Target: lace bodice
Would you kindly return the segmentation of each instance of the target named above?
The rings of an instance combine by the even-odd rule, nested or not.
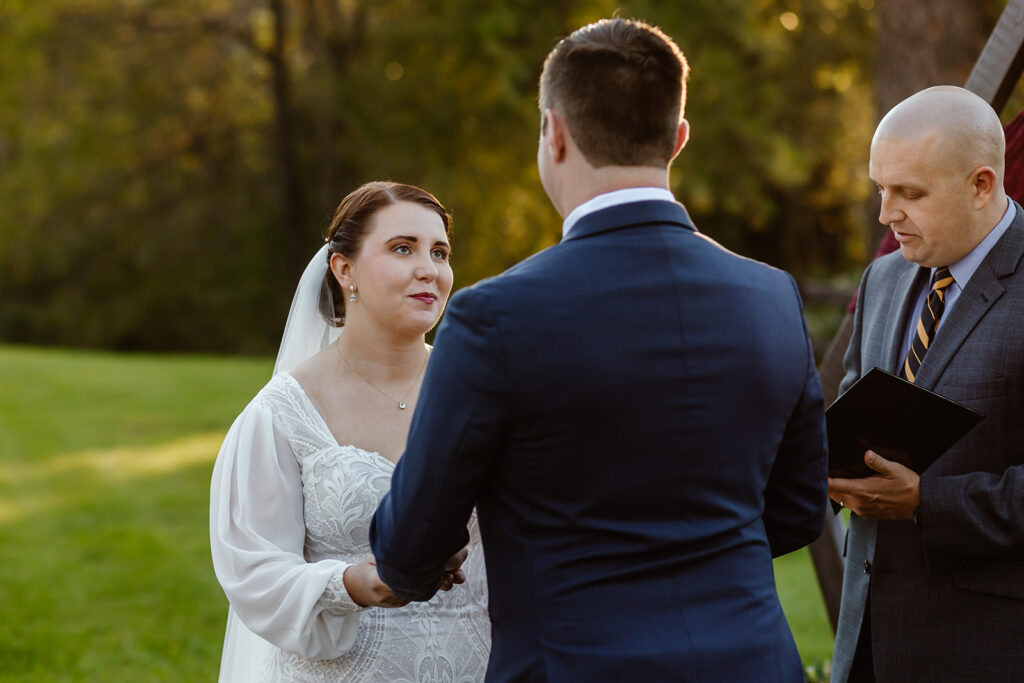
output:
[[[287,373],[279,373],[265,386],[246,410],[270,417],[276,449],[287,445],[297,466],[305,534],[301,552],[306,563],[328,567],[322,591],[312,606],[316,620],[359,619],[353,646],[338,658],[313,659],[279,647],[272,648],[260,670],[263,681],[442,681],[463,682],[483,680],[490,644],[490,627],[486,609],[486,588],[482,554],[475,519],[471,520],[469,557],[463,567],[468,581],[449,592],[440,592],[430,601],[391,609],[358,607],[348,596],[341,578],[345,568],[369,556],[369,525],[378,504],[389,488],[394,464],[382,456],[351,445],[339,445],[301,385]]]

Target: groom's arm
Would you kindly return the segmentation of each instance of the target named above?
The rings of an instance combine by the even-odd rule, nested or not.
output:
[[[803,366],[804,384],[800,397],[790,415],[766,486],[764,521],[773,557],[788,553],[812,542],[821,534],[824,523],[827,499],[827,451],[822,390],[814,362],[813,352],[802,313],[798,312],[802,325],[805,349]],[[799,295],[793,282],[796,307],[801,308]]]
[[[468,542],[466,525],[501,443],[504,428],[507,378],[499,330],[481,287],[463,290],[452,298],[444,321],[439,330],[418,401],[405,452],[395,470],[390,491],[380,503],[370,528],[370,540],[381,579],[400,597],[421,601],[430,599],[437,590],[445,570],[445,562]]]

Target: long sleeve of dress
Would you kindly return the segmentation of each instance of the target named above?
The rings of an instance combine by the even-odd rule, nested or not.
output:
[[[236,420],[225,439],[214,468],[211,487],[210,535],[212,556],[216,575],[235,612],[250,630],[280,648],[311,658],[336,658],[352,647],[356,637],[360,608],[347,594],[342,577],[349,564],[338,560],[306,561],[303,551],[305,538],[302,486],[298,464],[288,439],[276,429],[271,409],[254,400]]]

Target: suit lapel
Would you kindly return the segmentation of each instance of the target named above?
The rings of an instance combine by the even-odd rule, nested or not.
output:
[[[969,281],[942,325],[924,358],[915,382],[927,388],[933,388],[944,370],[970,333],[1005,291],[1001,279],[1015,272],[1024,252],[1024,213],[1018,204],[1016,217],[1006,232],[994,246]]]
[[[933,387],[943,371],[969,334],[989,309],[1005,290],[987,262],[983,262],[971,278],[944,322],[924,357],[914,383],[929,389]]]
[[[900,353],[909,316],[912,312],[914,303],[918,294],[921,277],[927,277],[928,270],[912,264],[900,275],[893,289],[894,300],[898,299],[900,304],[896,315],[886,315],[886,327],[883,339],[885,344],[881,358],[885,360],[885,370],[898,374],[902,359]]]

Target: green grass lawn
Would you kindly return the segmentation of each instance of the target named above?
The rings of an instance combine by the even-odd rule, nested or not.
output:
[[[268,378],[273,364],[269,359],[126,355],[0,347],[0,681],[215,681],[227,605],[212,573],[207,528],[209,476],[220,442],[230,422]],[[806,550],[778,559],[776,570],[779,591],[805,663],[830,658],[832,637]]]

